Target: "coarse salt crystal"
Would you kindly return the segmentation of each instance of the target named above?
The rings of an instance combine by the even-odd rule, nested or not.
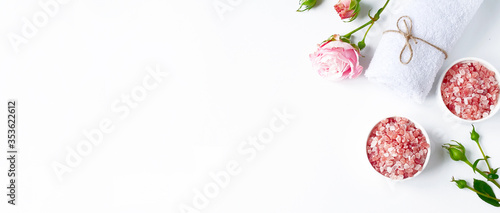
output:
[[[392,171],[392,167],[388,167],[386,168],[387,172],[387,173],[391,173]]]
[[[461,109],[460,105],[455,105],[455,112],[456,114],[460,114],[461,110]]]

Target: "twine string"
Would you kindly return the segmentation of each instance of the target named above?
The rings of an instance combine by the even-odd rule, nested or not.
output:
[[[400,61],[401,63],[406,65],[406,64],[410,63],[413,58],[413,49],[411,44],[410,41],[412,39],[415,44],[419,43],[416,41],[421,41],[431,46],[440,51],[445,55],[445,59],[447,59],[448,55],[446,51],[427,41],[421,38],[412,35],[412,21],[410,17],[406,16],[402,16],[398,19],[397,24],[397,26],[398,30],[388,30],[384,31],[384,34],[388,32],[391,32],[401,34],[405,39],[405,45],[401,51],[400,56]],[[403,58],[403,54],[407,48],[410,52],[410,55],[408,59],[409,60],[404,61]],[[403,22],[406,29],[406,30],[401,29],[400,25],[401,21]]]

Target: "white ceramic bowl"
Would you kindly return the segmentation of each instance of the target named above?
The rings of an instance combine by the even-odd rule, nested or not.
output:
[[[492,117],[499,111],[500,107],[497,98],[497,103],[494,108],[489,114],[488,116],[477,120],[468,120],[461,118],[450,111],[446,106],[442,98],[441,91],[441,86],[443,81],[446,74],[450,69],[455,64],[463,62],[476,61],[480,63],[485,67],[495,73],[495,77],[499,83],[500,75],[500,74],[496,68],[492,65],[486,61],[482,59],[473,57],[467,57],[458,60],[454,62],[448,67],[445,70],[440,78],[437,89],[437,96],[439,104],[444,111],[449,114],[453,116],[450,117],[452,117],[458,121],[466,123],[474,123],[486,120]],[[500,99],[500,94],[499,97]]]
[[[370,160],[368,158],[368,154],[366,148],[369,142],[370,135],[373,130],[381,121],[385,119],[385,118],[378,121],[375,123],[368,134],[364,148],[365,148],[366,158],[369,164],[373,171],[382,177],[386,178],[389,180],[399,182],[404,181],[415,178],[417,176],[424,171],[424,170],[427,165],[430,158],[431,150],[431,144],[430,139],[425,129],[418,123],[411,119],[407,117],[399,116],[391,116],[386,118],[391,118],[400,117],[405,118],[409,120],[414,123],[416,128],[420,129],[426,140],[426,141],[429,145],[426,158],[424,163],[422,166],[422,170],[414,174],[414,176],[400,180],[395,180],[390,178],[383,175],[379,172],[375,170],[371,164]]]

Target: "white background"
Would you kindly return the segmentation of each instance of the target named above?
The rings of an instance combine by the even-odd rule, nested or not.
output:
[[[93,1],[71,0],[60,8],[36,34],[15,51],[7,37],[12,33],[20,35],[24,18],[31,20],[41,9],[38,4],[47,0],[25,0],[0,2],[0,101],[5,112],[7,99],[14,98],[19,101],[18,127],[20,147],[18,205],[14,208],[7,206],[4,194],[0,206],[2,212],[178,212],[182,204],[193,206],[194,190],[201,190],[212,181],[209,173],[222,171],[231,159],[240,162],[241,174],[232,177],[229,184],[199,212],[227,213],[266,212],[458,212],[490,212],[497,209],[482,202],[473,193],[458,189],[450,180],[452,176],[469,180],[480,177],[464,164],[452,161],[440,146],[452,139],[460,140],[472,151],[468,153],[470,159],[479,158],[478,151],[468,139],[471,126],[452,121],[439,107],[434,86],[425,103],[419,105],[400,98],[387,89],[369,82],[365,77],[339,82],[329,82],[321,78],[311,67],[308,54],[315,50],[317,44],[335,33],[345,33],[367,21],[366,13],[369,8],[378,9],[383,1],[363,0],[361,14],[357,21],[347,24],[340,21],[333,8],[336,1],[324,1],[307,13],[297,13],[298,1],[226,0],[186,1],[135,0]],[[393,115],[408,116],[421,124],[430,135],[432,154],[427,167],[421,175],[409,181],[392,183],[375,173],[367,161],[364,146],[369,129],[381,118]],[[445,63],[445,67],[457,59],[470,56],[482,58],[499,67],[500,1],[486,0]],[[64,163],[69,150],[85,139],[83,131],[98,128],[99,122],[106,118],[113,120],[115,127],[72,172],[64,174],[62,181],[58,180],[52,166],[54,162]],[[170,75],[121,121],[112,106],[124,94],[129,94],[148,74],[145,66],[157,66]],[[238,146],[249,137],[257,136],[276,116],[273,110],[281,111],[285,108],[296,117],[251,161],[246,161],[247,155],[238,154]],[[483,145],[494,166],[500,166],[500,115],[476,125]],[[382,18],[369,35],[361,63],[366,68],[385,26],[393,26]],[[1,193],[6,194],[7,163],[4,158],[0,163]],[[219,15],[213,6],[217,1],[229,6],[232,10]],[[0,138],[4,139],[0,151],[6,153],[6,120]],[[393,0],[383,17],[398,9]]]

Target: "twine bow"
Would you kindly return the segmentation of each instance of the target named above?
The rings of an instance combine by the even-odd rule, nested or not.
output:
[[[412,35],[412,21],[410,17],[406,16],[402,16],[398,19],[397,24],[397,26],[398,30],[388,30],[383,33],[391,32],[398,33],[404,36],[406,44],[405,45],[401,51],[400,56],[400,61],[401,63],[406,65],[407,64],[412,60],[413,56],[413,49],[411,45],[410,40],[413,40],[415,44],[418,44],[417,40],[419,40],[431,46],[440,51],[445,55],[446,60],[448,56],[446,51],[436,46],[425,40],[418,37]],[[410,52],[410,56],[408,60],[407,61],[403,61],[403,55],[404,51],[408,48]],[[402,20],[406,28],[406,32],[400,28],[400,23]],[[408,25],[407,21],[408,19],[409,23]]]

